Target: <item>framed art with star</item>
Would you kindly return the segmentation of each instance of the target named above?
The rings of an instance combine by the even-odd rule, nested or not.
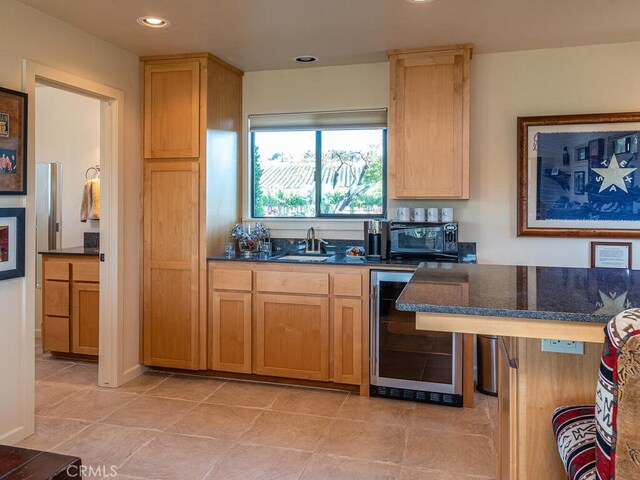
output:
[[[551,116],[518,117],[518,236],[593,237],[608,237],[627,238],[640,236],[640,112]]]

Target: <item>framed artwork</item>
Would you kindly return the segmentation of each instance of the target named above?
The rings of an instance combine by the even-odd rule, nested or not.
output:
[[[518,117],[518,236],[581,237],[614,237],[623,238],[640,237],[640,162],[639,156],[640,125],[640,112],[625,113],[524,117]]]
[[[591,242],[591,268],[613,268],[630,269],[632,265],[632,242]]]
[[[27,141],[27,94],[21,92],[0,88],[0,195],[26,195],[27,171],[26,149]]]
[[[0,280],[4,280],[13,278],[24,277],[25,273],[25,208],[0,208]]]

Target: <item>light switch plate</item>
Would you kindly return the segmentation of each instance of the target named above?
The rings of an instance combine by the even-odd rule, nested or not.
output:
[[[584,353],[584,342],[576,341],[561,340],[551,339],[542,339],[542,351],[549,352],[572,354],[583,355]]]

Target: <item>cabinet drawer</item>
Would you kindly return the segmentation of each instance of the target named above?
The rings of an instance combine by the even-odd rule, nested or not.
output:
[[[358,297],[362,296],[362,275],[342,274],[333,275],[333,293],[337,296],[351,296]]]
[[[69,318],[44,316],[43,323],[43,349],[51,351],[62,352],[70,352],[70,341]]]
[[[70,295],[68,282],[52,281],[47,280],[44,282],[43,299],[43,307],[44,315],[59,316],[69,317],[69,297]]]
[[[69,262],[53,261],[44,261],[44,280],[60,280],[69,281]]]
[[[252,285],[252,271],[243,270],[212,269],[212,288],[218,290],[251,291]]]
[[[328,295],[329,291],[329,274],[318,273],[274,272],[257,272],[256,275],[257,290],[263,292],[286,293],[313,294],[319,294]]]
[[[73,280],[80,282],[92,282],[97,283],[99,282],[100,272],[99,262],[94,263],[73,263],[72,266]]]

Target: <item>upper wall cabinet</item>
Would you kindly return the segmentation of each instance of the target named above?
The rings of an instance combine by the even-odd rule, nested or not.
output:
[[[200,80],[200,63],[197,59],[163,64],[145,64],[144,69],[145,84],[144,101],[144,158],[199,158]]]
[[[389,172],[389,186],[391,198],[434,199],[469,199],[469,68],[472,50],[472,45],[457,45],[444,47],[388,51],[390,62]]]

